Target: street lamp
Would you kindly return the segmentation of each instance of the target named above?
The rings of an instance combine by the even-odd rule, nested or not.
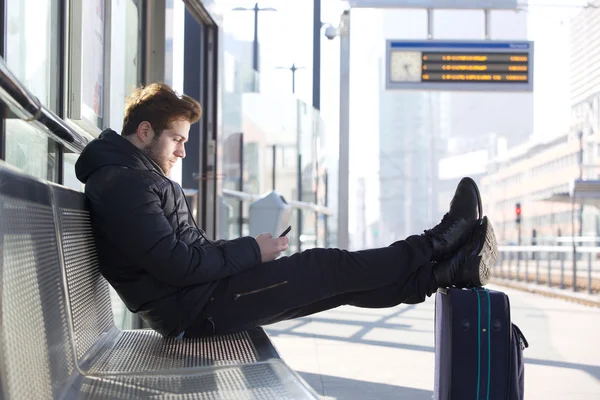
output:
[[[261,11],[277,11],[276,9],[271,7],[261,8],[259,6],[256,2],[253,8],[240,7],[236,7],[231,10],[234,11],[254,11],[254,28],[253,51],[253,67],[254,71],[259,72],[258,49],[258,13]]]
[[[297,67],[294,62],[290,67],[276,67],[276,69],[287,69],[291,71],[292,73],[292,93],[295,94],[295,75],[296,71],[300,69],[304,69],[306,67]]]

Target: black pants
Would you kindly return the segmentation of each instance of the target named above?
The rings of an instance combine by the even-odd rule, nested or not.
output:
[[[344,305],[371,308],[391,307],[403,303],[415,304],[423,301],[437,289],[431,266],[431,243],[422,236],[411,236],[388,247],[354,252],[335,249],[312,249],[257,266],[240,274],[226,278],[220,282],[199,319],[186,329],[184,337],[207,336],[237,332],[264,325],[312,314]]]

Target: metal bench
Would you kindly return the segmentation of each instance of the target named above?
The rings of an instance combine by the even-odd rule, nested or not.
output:
[[[260,328],[237,334],[204,339],[166,339],[151,330],[119,330],[114,323],[108,284],[99,272],[94,241],[84,195],[78,192],[29,177],[0,162],[0,393],[7,399],[89,398],[94,399],[162,398],[209,399],[316,399],[317,395],[279,356],[264,331]]]

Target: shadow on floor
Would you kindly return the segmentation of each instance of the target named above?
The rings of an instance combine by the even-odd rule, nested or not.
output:
[[[394,313],[388,315],[384,315],[376,321],[359,321],[332,319],[328,318],[326,312],[321,314],[316,314],[306,317],[295,319],[297,323],[289,325],[280,323],[264,327],[270,337],[276,337],[282,335],[290,335],[298,337],[331,340],[348,343],[355,343],[364,344],[417,351],[430,352],[435,352],[432,346],[413,344],[407,344],[395,342],[389,342],[382,340],[374,340],[364,339],[364,336],[376,328],[385,328],[398,330],[400,335],[403,330],[422,333],[432,338],[433,336],[433,322],[431,330],[414,330],[410,324],[392,324],[387,321],[403,317],[401,315],[415,309],[415,305],[408,305],[397,309]],[[319,333],[299,332],[298,329],[313,322],[317,322],[351,326],[361,326],[359,330],[348,337],[331,334]]]
[[[325,375],[321,375],[303,372],[299,372],[303,379],[316,390],[319,395],[342,400],[395,400],[399,399],[408,400],[431,400],[432,396],[432,391],[405,387],[343,378]]]

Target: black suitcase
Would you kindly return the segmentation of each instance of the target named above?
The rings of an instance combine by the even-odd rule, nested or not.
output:
[[[436,295],[435,320],[435,371],[434,400],[522,400],[524,396],[524,380],[523,349],[529,345],[518,327],[511,322],[510,307],[508,296],[504,293],[483,288],[465,289],[439,289]]]

